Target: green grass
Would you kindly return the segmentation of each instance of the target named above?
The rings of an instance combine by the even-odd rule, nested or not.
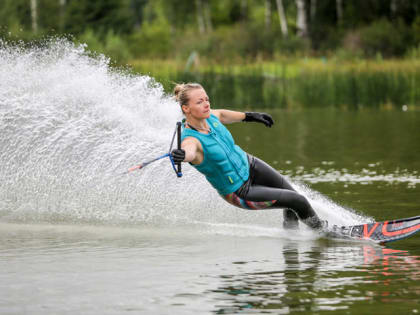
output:
[[[420,105],[420,60],[363,60],[343,61],[336,59],[297,59],[286,58],[273,61],[267,61],[248,63],[244,62],[235,64],[213,64],[209,61],[203,60],[193,62],[186,72],[185,62],[174,60],[135,60],[129,63],[137,73],[150,75],[161,83],[167,92],[171,91],[174,82],[200,82],[207,90],[213,101],[226,107],[247,108],[323,107],[331,106],[335,107],[352,108],[375,107],[388,108],[399,107],[406,105],[413,107]]]

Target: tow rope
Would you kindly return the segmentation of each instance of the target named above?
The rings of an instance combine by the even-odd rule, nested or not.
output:
[[[139,170],[154,162],[164,158],[169,157],[172,167],[177,177],[182,177],[181,162],[177,163],[175,163],[171,154],[172,149],[174,142],[176,134],[177,136],[177,148],[180,149],[181,147],[181,122],[177,122],[175,130],[173,134],[171,142],[168,153],[166,153],[160,156],[150,160],[141,163],[128,169],[126,172],[122,173],[123,174],[121,175],[130,173],[135,170]]]

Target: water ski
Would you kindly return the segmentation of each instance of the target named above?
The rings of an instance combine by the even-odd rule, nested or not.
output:
[[[341,226],[343,227],[334,226],[328,229],[325,233],[326,236],[332,238],[349,239],[366,240],[381,244],[399,240],[411,236],[420,231],[420,215],[415,217],[377,222],[351,226]]]

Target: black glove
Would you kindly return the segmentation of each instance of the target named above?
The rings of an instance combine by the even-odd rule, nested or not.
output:
[[[171,155],[174,162],[177,163],[183,162],[185,158],[185,151],[182,149],[174,149],[173,151],[172,149]]]
[[[252,112],[246,112],[243,121],[249,122],[256,121],[254,122],[259,122],[265,124],[265,126],[270,127],[274,124],[274,122],[272,118],[269,114],[264,113]]]

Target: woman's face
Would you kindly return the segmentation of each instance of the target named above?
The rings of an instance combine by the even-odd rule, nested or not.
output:
[[[210,105],[209,98],[206,93],[204,89],[194,89],[189,92],[189,102],[187,106],[183,105],[184,113],[190,115],[196,119],[205,119],[210,117]]]

